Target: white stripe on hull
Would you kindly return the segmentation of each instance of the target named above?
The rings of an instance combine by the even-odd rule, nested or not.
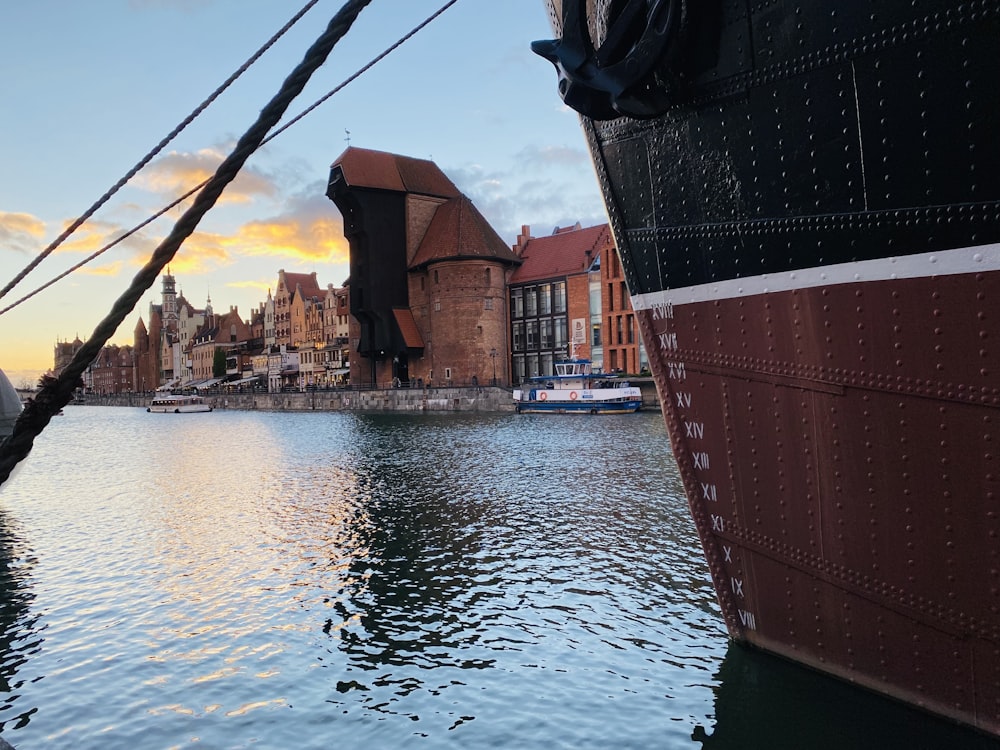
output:
[[[637,310],[647,310],[666,305],[681,305],[842,284],[987,272],[1000,270],[1000,243],[944,251],[892,257],[795,270],[780,274],[767,274],[631,296],[632,307]]]

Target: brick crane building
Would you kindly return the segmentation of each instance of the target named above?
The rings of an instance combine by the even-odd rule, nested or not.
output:
[[[332,165],[327,195],[340,209],[350,249],[349,299],[351,316],[351,382],[373,384],[485,384],[494,379],[508,383],[509,346],[505,294],[508,276],[521,262],[468,200],[433,162],[388,153],[350,147]]]

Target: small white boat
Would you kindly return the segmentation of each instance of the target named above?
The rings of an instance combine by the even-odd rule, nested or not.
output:
[[[641,390],[613,374],[592,373],[590,360],[578,358],[555,363],[556,375],[532,377],[525,381],[525,388],[513,391],[516,412],[537,413],[583,413],[592,414],[615,413],[628,413],[638,411],[642,404]]]
[[[192,394],[188,395],[159,395],[154,397],[147,408],[147,412],[162,413],[180,413],[211,412],[213,407],[200,396]]]

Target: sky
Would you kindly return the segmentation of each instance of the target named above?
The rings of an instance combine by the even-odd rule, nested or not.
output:
[[[513,245],[523,224],[537,237],[578,222],[585,227],[608,221],[578,118],[557,96],[555,68],[529,51],[531,40],[552,38],[543,0],[459,0],[429,26],[255,154],[169,265],[181,293],[198,308],[210,300],[217,313],[236,306],[245,320],[275,286],[279,270],[316,273],[321,285],[341,286],[348,276],[348,251],[338,210],[324,194],[330,166],[349,145],[434,161],[483,214],[502,239]],[[0,28],[0,289],[7,284],[76,218],[86,211],[307,3],[303,0],[35,0],[5,3]],[[2,309],[46,283],[211,176],[344,2],[321,0],[286,35],[63,244],[0,301]],[[0,315],[0,367],[17,386],[32,383],[52,366],[56,342],[87,339],[188,205],[189,201],[29,300]],[[327,94],[444,5],[446,0],[373,0],[290,108],[282,124]],[[131,344],[139,317],[148,324],[149,303],[161,301],[158,280],[108,343]]]

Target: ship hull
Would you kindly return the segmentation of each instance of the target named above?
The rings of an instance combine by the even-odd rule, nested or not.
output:
[[[518,413],[576,414],[618,414],[633,413],[641,409],[641,400],[634,400],[630,401],[608,402],[572,402],[568,401],[560,402],[556,401],[538,402],[521,402],[516,404],[515,409]]]
[[[690,505],[729,632],[734,638],[1000,736],[1000,326],[1000,105],[992,91],[1000,77],[1000,10],[988,3],[939,2],[929,11],[908,3],[778,2],[686,4],[686,41],[641,88],[654,90],[660,81],[683,81],[659,98],[670,105],[655,119],[584,117],[584,125]],[[584,3],[595,44],[601,41],[604,3]],[[564,17],[559,2],[550,4],[557,34]]]
[[[996,608],[998,462],[995,451],[1000,393],[979,371],[999,372],[997,359],[983,355],[981,309],[961,300],[1000,299],[1000,271],[981,274],[855,282],[697,302],[669,301],[668,295],[649,295],[640,319],[646,341],[662,343],[651,358],[671,441],[729,631],[735,638],[995,734],[1000,732],[1000,644]]]

